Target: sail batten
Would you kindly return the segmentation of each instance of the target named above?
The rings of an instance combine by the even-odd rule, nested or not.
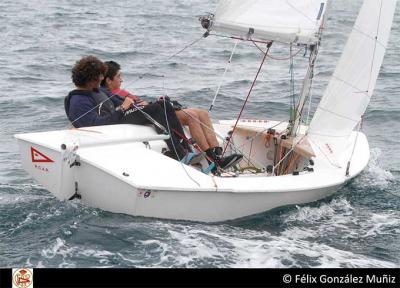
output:
[[[319,32],[324,22],[327,5],[328,0],[245,0],[221,0],[214,17],[212,29],[213,31],[240,37],[246,37],[250,30],[251,38],[256,39],[278,41],[287,43],[314,44],[319,40]]]
[[[355,24],[343,51],[338,64],[311,122],[308,136],[316,143],[320,143],[322,148],[328,145],[335,157],[339,157],[344,150],[348,138],[356,126],[360,123],[372,96],[386,49],[389,37],[396,4],[396,0],[365,0],[361,8]]]

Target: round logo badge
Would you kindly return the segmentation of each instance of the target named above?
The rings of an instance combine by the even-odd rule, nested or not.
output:
[[[13,287],[24,288],[30,287],[33,281],[33,274],[31,270],[32,269],[22,268],[21,269],[17,269],[13,274]]]

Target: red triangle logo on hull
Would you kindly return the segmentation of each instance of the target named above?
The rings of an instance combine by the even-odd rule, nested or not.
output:
[[[36,148],[31,147],[31,154],[32,162],[42,162],[40,163],[47,162],[49,163],[54,162],[54,161],[42,153],[35,149]]]

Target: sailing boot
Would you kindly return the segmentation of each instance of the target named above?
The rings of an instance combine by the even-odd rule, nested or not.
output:
[[[206,153],[208,157],[212,159],[216,166],[214,170],[210,170],[215,174],[217,167],[221,168],[223,170],[227,169],[235,165],[242,160],[243,156],[244,155],[238,154],[233,154],[225,157],[221,157],[223,151],[222,147],[213,147],[215,148],[210,148],[206,150]]]

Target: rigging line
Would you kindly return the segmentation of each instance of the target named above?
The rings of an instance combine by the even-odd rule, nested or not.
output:
[[[382,8],[382,4],[383,6],[382,0],[381,1],[380,6],[380,10],[378,18],[377,28],[375,37],[373,53],[372,57],[370,73],[369,78],[367,90],[369,91],[370,86],[372,77],[373,69],[375,60],[375,56],[378,38],[379,31],[381,18]]]
[[[164,126],[163,126],[153,118],[147,113],[142,110],[140,106],[138,106],[133,103],[132,105],[139,111],[153,124],[159,128],[166,134],[168,134],[168,132]]]
[[[313,87],[315,62],[317,58],[319,47],[320,41],[315,45],[310,45],[310,54],[308,63],[308,67],[305,79],[303,81],[303,86],[301,90],[301,95],[295,109],[295,116],[294,121],[291,128],[290,133],[294,133],[297,134],[300,130],[301,121],[303,114],[304,106],[310,95],[312,86]]]
[[[265,52],[254,42],[256,41],[251,41],[256,47],[257,48],[261,51],[261,53],[265,54]]]
[[[292,57],[290,57],[290,62],[289,66],[290,74],[290,86],[291,92],[290,90],[291,96],[291,105],[292,113],[295,113],[295,102],[296,104],[295,97],[295,88],[294,69],[294,62]],[[292,53],[292,49],[293,49],[292,43],[291,43],[289,51],[289,55],[293,54]],[[290,118],[295,118],[291,115],[290,114]]]
[[[218,86],[213,100],[209,108],[208,112],[211,112],[215,103],[216,99],[218,95],[224,79],[227,71],[231,63],[232,59],[233,56],[238,43],[239,43],[240,40],[236,40],[236,41],[232,50],[227,64],[223,73],[222,77]]]
[[[164,126],[163,126],[153,118],[147,113],[143,111],[142,111],[141,107],[136,105],[137,104],[132,103],[133,108],[137,109],[137,110],[133,112],[139,111],[153,124],[159,128],[166,134],[168,134],[168,132],[165,128]],[[68,128],[72,128],[74,127],[73,124],[74,123],[89,113],[101,106],[105,102],[115,96],[121,97],[117,94],[113,94],[88,111],[80,116],[69,124],[67,127]]]
[[[273,41],[266,45],[268,49],[266,53],[265,53],[261,63],[259,67],[256,75],[251,86],[244,103],[238,116],[232,132],[229,138],[222,154],[222,157],[225,153],[227,148],[228,147],[234,133],[237,125],[239,121],[243,111],[246,105],[250,95],[252,91],[254,86],[262,67],[263,66],[267,56],[269,50],[272,45]]]
[[[179,110],[181,111],[189,117],[211,132],[212,132],[219,138],[224,142],[226,142],[226,139],[218,134],[204,123],[198,119],[194,117],[189,113],[183,110],[186,110],[184,109]],[[238,147],[232,142],[230,144],[232,149],[235,153],[240,152],[240,154],[244,154],[242,149]],[[246,155],[245,155],[243,155],[246,161],[247,157]],[[277,125],[273,126],[272,127],[272,128],[276,126]],[[255,164],[253,163],[252,163],[253,165]]]
[[[158,66],[165,63],[166,62],[170,61],[170,60],[178,55],[204,38],[205,38],[209,35],[208,32],[205,32],[200,38],[196,39],[185,46],[180,50],[167,58],[158,62],[156,62],[152,64],[150,62],[150,66]],[[152,68],[148,68],[146,72],[140,73],[137,77],[136,75],[137,79],[133,80],[126,84],[126,86],[129,86],[135,83],[144,78],[147,73],[153,70]],[[161,77],[165,77],[163,74],[162,76],[158,76]]]
[[[170,60],[174,57],[181,53],[189,47],[195,44],[202,39],[208,36],[207,32],[203,34],[201,38],[196,39],[187,45],[182,49],[172,55],[166,59],[152,65],[157,65],[161,64]],[[73,123],[77,121],[102,105],[108,100],[109,100],[115,96],[120,96],[116,94],[113,94],[103,101],[73,121],[67,127],[71,128],[72,126],[73,128]],[[146,118],[147,118],[161,129],[166,132],[165,128],[160,124],[156,121],[149,115],[140,109],[137,110],[141,111],[144,115],[145,114]],[[142,79],[147,72],[143,73],[142,73],[137,77],[139,78],[128,83],[129,84],[128,86],[133,84]],[[139,108],[134,104],[133,104],[135,108]]]
[[[300,110],[300,114],[299,112],[298,114],[294,119],[294,121],[297,121],[299,119],[300,122],[302,122],[301,117],[302,119],[304,104],[303,106]],[[306,98],[307,100],[305,101],[309,100],[310,92],[311,94],[311,89],[312,85],[310,85],[308,89],[307,95]],[[300,125],[299,124],[296,130],[295,133],[296,135],[300,130]],[[294,111],[294,113],[297,113],[297,111]]]
[[[289,57],[287,57],[281,58],[272,56],[268,54],[267,57],[273,60],[282,61],[289,60],[293,58],[299,54],[300,52],[304,50],[304,46],[303,48],[301,48],[296,52],[294,54],[290,54]],[[256,43],[257,42],[253,40],[249,40],[264,54],[267,53],[263,51]],[[293,43],[290,43],[290,45],[291,47]]]
[[[177,52],[172,55],[165,60],[165,62],[169,61],[170,60],[174,57],[178,55],[184,51],[188,48],[192,46],[204,38],[206,38],[209,34],[208,30],[207,32],[204,33],[200,38],[196,39]]]
[[[193,120],[200,124],[202,126],[206,129],[213,133],[224,142],[226,142],[226,139],[225,139],[221,136],[216,133],[215,132],[212,128],[209,127],[204,123],[195,117],[194,117],[189,113],[183,110],[186,110],[184,109],[179,110],[181,111]],[[234,147],[232,149],[236,152],[234,153],[240,152],[240,154],[243,154],[243,149],[241,149],[238,147],[233,143],[230,144]],[[246,160],[246,156],[244,155],[245,160]]]
[[[68,125],[67,124],[67,128],[72,128],[74,127],[73,124],[74,123],[94,110],[102,106],[107,100],[111,100],[114,96],[120,96],[116,94],[112,94],[111,96],[107,97],[108,98],[102,101],[91,109],[85,113],[81,115],[73,121]]]
[[[252,137],[248,138],[248,140],[254,140],[261,135],[266,131],[269,131],[267,130],[272,129],[278,126],[283,123],[284,123],[284,121],[280,121],[280,122],[270,127],[264,129],[258,132],[256,132],[256,134]]]
[[[196,39],[187,45],[182,49],[172,55],[166,59],[152,65],[157,65],[161,64],[170,60],[174,57],[181,53],[189,47],[195,44],[201,40],[202,39],[208,36],[207,32],[203,34],[201,38]],[[98,108],[102,105],[108,100],[109,100],[115,96],[120,96],[116,94],[113,94],[103,101],[73,121],[72,121],[68,127],[73,127],[73,123],[77,121],[89,113]],[[140,111],[154,124],[164,131],[165,132],[166,132],[165,127],[164,127],[156,121],[149,115],[145,112],[140,109],[137,109]],[[147,72],[143,73],[142,73],[137,77],[139,78],[128,83],[129,84],[128,86],[133,84],[142,79]],[[139,107],[134,104],[133,103],[134,108],[138,108]]]
[[[286,152],[285,156],[282,158],[281,158],[279,162],[273,166],[272,174],[274,174],[274,172],[277,166],[279,166],[283,160],[285,160],[288,156],[294,149],[306,136],[307,135],[303,135],[299,141],[294,144],[288,152]],[[283,146],[281,145],[280,145],[281,147]]]
[[[194,117],[189,113],[183,110],[186,110],[184,109],[179,110],[181,111],[189,117],[191,118],[202,126],[206,129],[215,134],[217,138],[220,138],[224,143],[226,140],[226,139],[217,133],[211,128],[209,127],[204,123],[198,119]],[[239,151],[242,155],[242,150],[232,143],[230,144],[233,145],[233,150],[235,150],[235,152]]]
[[[195,117],[194,117],[189,113],[183,110],[186,110],[184,109],[179,110],[181,111],[193,120],[197,122],[205,128],[209,130],[211,132],[215,133],[215,135],[217,135],[213,129],[209,127],[204,123]],[[222,138],[224,137],[219,137]]]
[[[166,100],[164,96],[164,111],[167,127],[169,134],[171,138],[171,142],[174,150],[174,152],[177,157],[178,161],[181,165],[181,166],[189,178],[190,179],[196,184],[199,186],[197,187],[201,187],[201,185],[189,174],[184,165],[180,160],[176,149],[174,141],[173,141],[170,127],[167,115],[166,106]],[[168,157],[167,155],[166,157]]]
[[[235,153],[241,152],[239,153],[244,156],[244,160],[246,160],[250,162],[253,166],[257,166],[255,164],[259,165],[261,167],[265,166],[256,160],[247,157],[244,152],[244,148],[246,145],[246,143],[244,143],[239,147],[238,147],[232,142],[231,141],[230,145],[233,145],[233,149]],[[285,122],[283,121],[280,122],[270,127],[264,129],[258,132],[252,137],[246,138],[247,141],[252,141],[259,137],[261,135],[266,131],[270,129],[272,129],[278,126],[283,123]]]
[[[209,35],[218,37],[223,38],[225,38],[239,40],[246,42],[253,42],[253,41],[257,43],[265,44],[269,44],[272,40],[264,40],[266,41],[251,39],[251,40],[246,38],[233,36],[230,36],[218,34],[212,34],[210,33]],[[273,40],[273,41],[274,42],[284,44],[289,44],[289,42],[286,42],[277,40]]]
[[[312,90],[312,86],[310,89],[310,94],[308,98],[308,102],[309,102],[307,114],[307,119],[305,124],[308,125],[308,130],[309,128],[310,121],[309,123],[309,121],[311,109],[312,97],[313,95]]]
[[[347,163],[346,172],[345,174],[348,178],[349,174],[349,171],[351,163],[354,153],[358,138],[361,128],[361,120],[358,124],[358,130],[354,143],[353,147],[352,152],[349,159]]]
[[[241,147],[238,147],[232,142],[229,144],[234,147],[232,148],[231,146],[231,149],[235,152],[233,153],[238,153],[238,152],[243,155],[244,160],[248,162],[248,165],[252,164],[251,165],[256,168],[256,164],[257,165],[260,167],[264,167],[265,165],[257,160],[251,158],[251,153],[253,142],[258,136],[257,134],[259,134],[264,131],[259,131],[261,132],[257,132],[255,136],[247,138],[246,136],[246,141],[243,141],[242,145],[239,146]],[[244,148],[247,144],[244,142],[248,142],[251,141],[249,155],[248,157],[244,152]],[[266,130],[271,129],[277,125],[275,125],[271,127],[264,130],[265,131]],[[257,172],[252,172],[253,174],[257,174]]]
[[[316,20],[311,19],[311,18],[300,10],[298,9],[289,2],[289,0],[286,0],[286,2],[289,6],[302,15],[307,19],[314,24],[315,24]]]

